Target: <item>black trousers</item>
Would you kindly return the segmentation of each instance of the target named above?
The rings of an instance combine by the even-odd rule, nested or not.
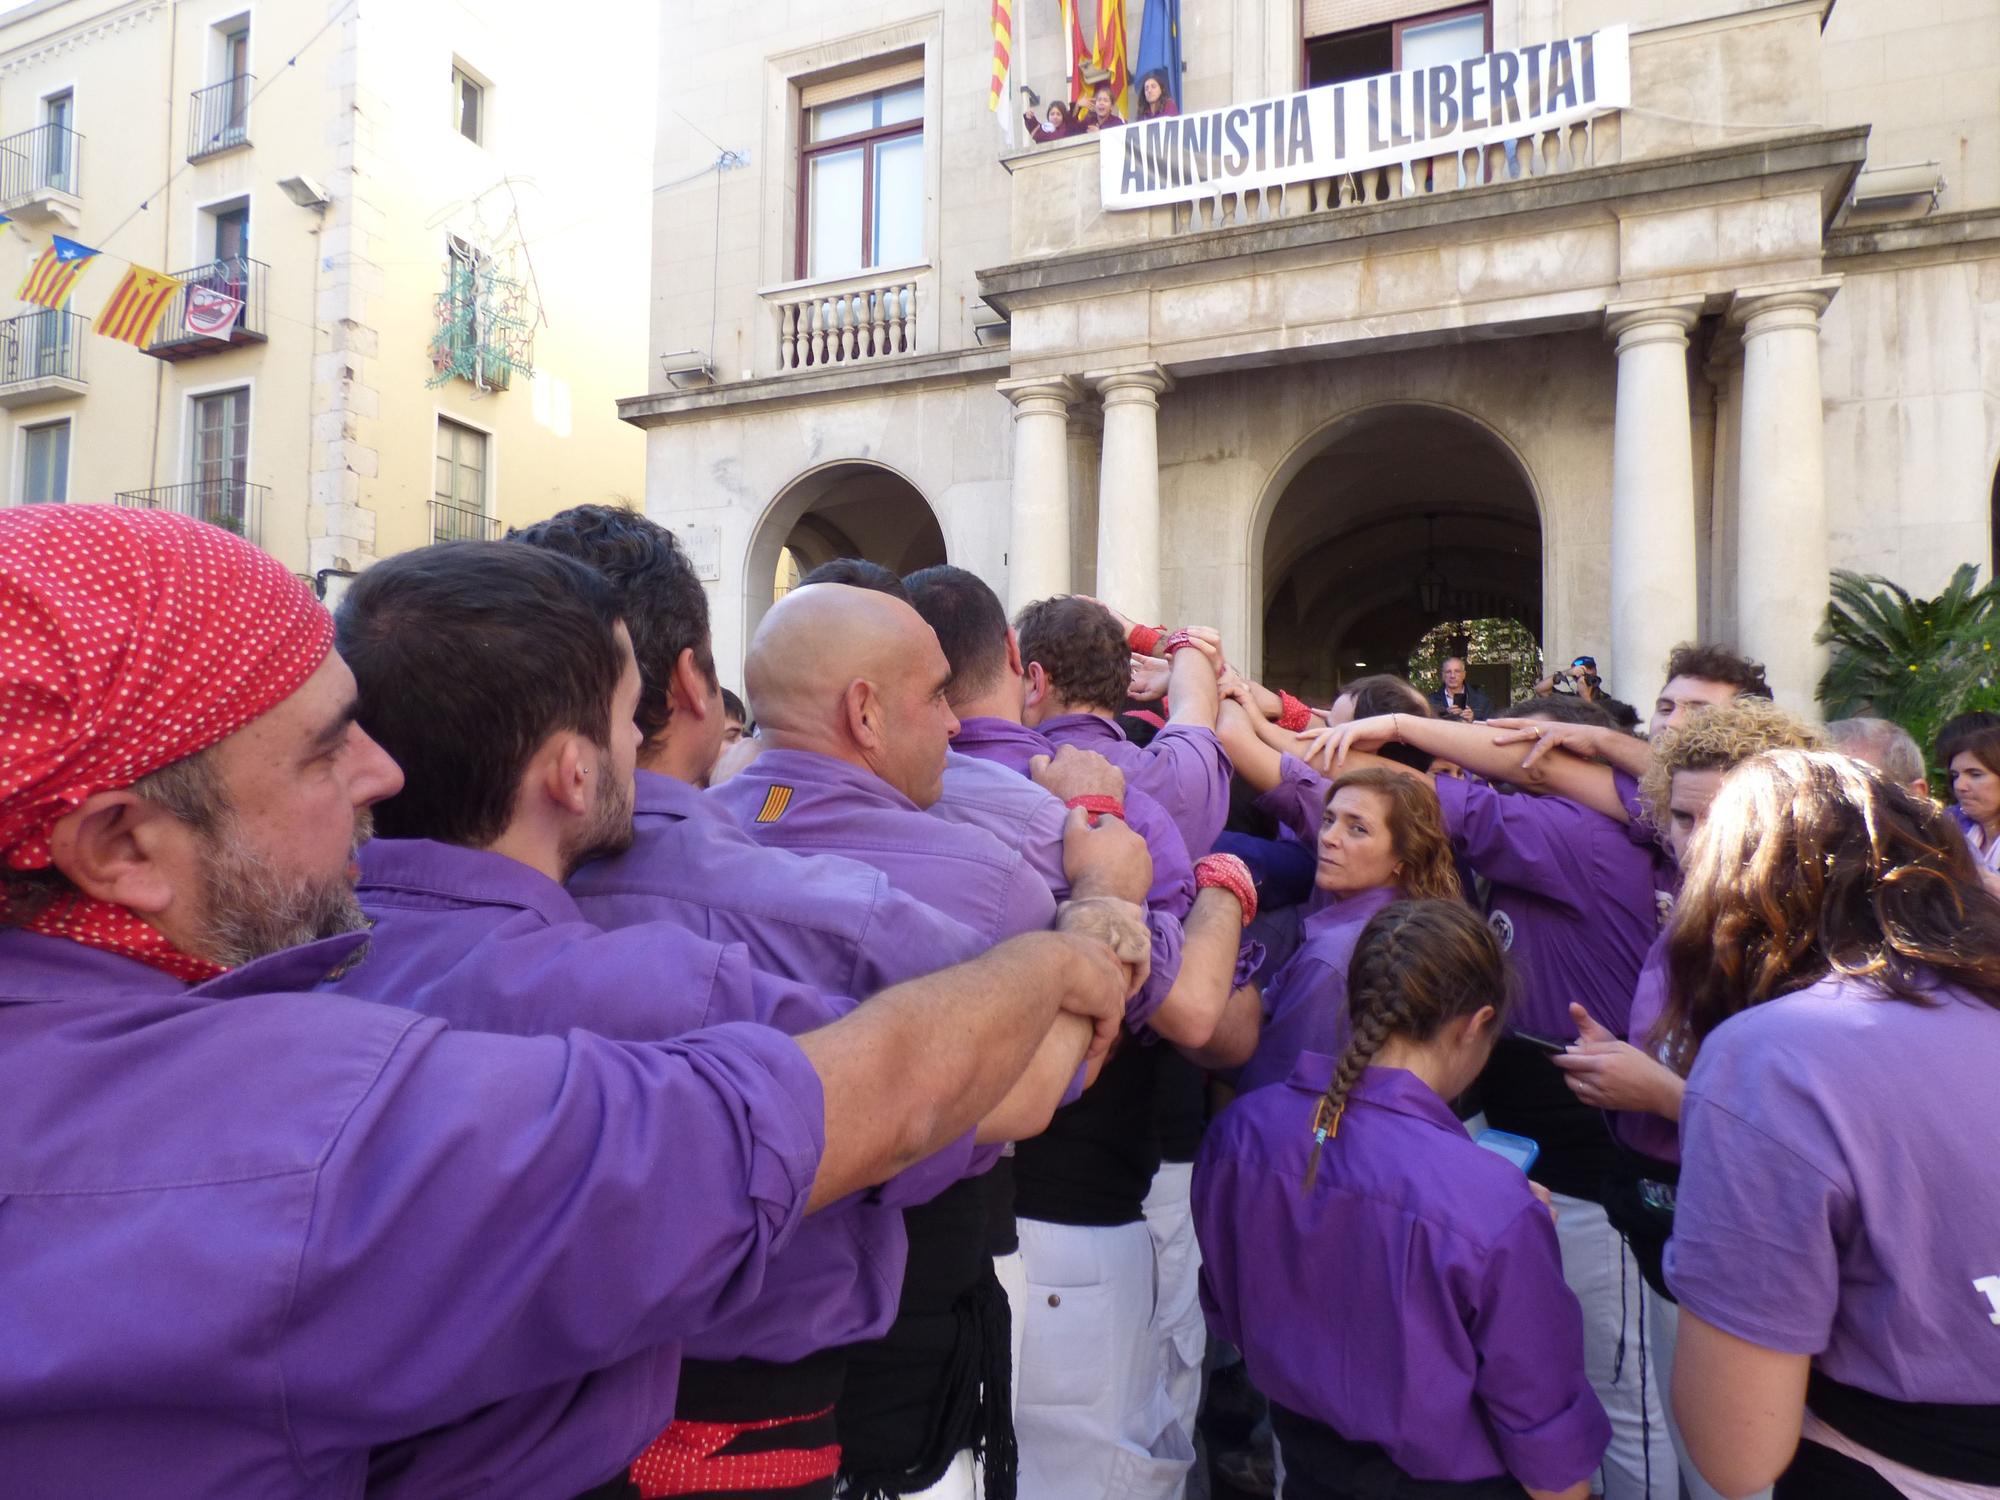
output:
[[[1324,1424],[1271,1403],[1272,1428],[1281,1452],[1285,1474],[1282,1500],[1527,1500],[1527,1492],[1518,1482],[1504,1475],[1468,1482],[1418,1480],[1399,1467],[1379,1445],[1349,1441]]]
[[[1902,1493],[1870,1466],[1808,1440],[1801,1442],[1793,1462],[1773,1488],[1773,1500],[1902,1500]]]

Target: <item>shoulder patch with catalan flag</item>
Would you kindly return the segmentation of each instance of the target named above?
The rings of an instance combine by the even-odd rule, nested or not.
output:
[[[792,785],[774,784],[769,787],[763,803],[754,820],[757,824],[771,824],[779,820],[787,809],[794,793]]]

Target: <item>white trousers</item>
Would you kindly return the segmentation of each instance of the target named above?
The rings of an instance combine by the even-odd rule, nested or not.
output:
[[[924,1490],[905,1497],[904,1500],[983,1500],[984,1490],[972,1450],[962,1450],[955,1455],[950,1466],[938,1482]]]
[[[1599,1204],[1557,1193],[1554,1197],[1564,1276],[1582,1308],[1587,1376],[1610,1420],[1613,1436],[1600,1471],[1605,1500],[1648,1500],[1674,1500],[1678,1490],[1678,1462],[1666,1427],[1666,1392],[1640,1331],[1646,1291],[1637,1265]]]
[[[1207,1342],[1206,1324],[1199,1299],[1200,1250],[1194,1230],[1190,1202],[1192,1163],[1161,1163],[1143,1207],[1155,1254],[1157,1301],[1153,1337],[1160,1364],[1166,1408],[1192,1451],[1202,1390],[1203,1361]]]
[[[1671,1395],[1672,1368],[1677,1341],[1679,1307],[1647,1286],[1645,1290],[1648,1345],[1661,1386],[1661,1397],[1670,1436],[1678,1459],[1683,1494],[1691,1500],[1723,1500],[1722,1496],[1700,1474],[1689,1457],[1673,1414]],[[1768,1487],[1749,1496],[1746,1500],[1770,1500],[1772,1491]]]
[[[1012,1386],[1010,1393],[1010,1410],[1017,1410],[1020,1385],[1020,1374],[1025,1326],[1025,1313],[1027,1290],[1025,1265],[1018,1249],[1013,1252],[995,1257],[993,1262],[996,1276],[1006,1296],[1010,1314],[1010,1367]]]
[[[1152,1331],[1157,1304],[1153,1239],[1144,1222],[1110,1227],[1069,1226],[1022,1218],[1019,1230],[1028,1289],[1017,1418],[1021,1500],[1171,1500],[1180,1493],[1195,1455],[1167,1401]]]

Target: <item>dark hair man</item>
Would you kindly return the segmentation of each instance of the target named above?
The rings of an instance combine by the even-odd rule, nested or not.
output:
[[[824,583],[833,583],[885,593],[906,603],[908,599],[900,577],[888,567],[862,558],[844,557],[831,560],[811,570],[801,578],[799,586],[804,587]]]
[[[1227,818],[1230,765],[1216,734],[1220,650],[1209,632],[1178,631],[1163,647],[1170,655],[1169,722],[1144,748],[1131,744],[1116,721],[1126,702],[1130,676],[1129,628],[1104,605],[1080,596],[1065,596],[1025,605],[1014,623],[1024,674],[1023,721],[1057,745],[1070,744],[1098,751],[1124,772],[1128,781],[1168,808],[1192,857],[1209,853]]]
[[[738,695],[728,688],[723,688],[721,692],[724,714],[724,729],[722,740],[724,747],[740,742],[752,727],[747,709]]]
[[[86,1453],[91,1486],[107,1492],[295,1494],[362,1487],[369,1451],[518,1393],[607,1367],[637,1346],[671,1343],[713,1304],[718,1278],[755,1286],[804,1213],[850,1195],[962,1135],[1010,1083],[993,1075],[1067,1004],[1117,1020],[1124,991],[1096,944],[1059,935],[1035,939],[880,999],[805,1037],[726,1027],[667,1043],[616,1043],[583,1031],[532,1039],[459,1032],[405,1010],[309,992],[366,948],[342,888],[369,808],[399,790],[396,766],[355,724],[355,691],[325,612],[273,558],[226,532],[169,512],[39,505],[0,512],[0,861],[8,873],[0,969],[0,1136],[9,1141],[10,1195],[0,1230],[0,1291],[12,1323],[0,1350],[0,1471],[23,1493],[68,1493]]]
[[[1649,736],[1680,723],[1690,711],[1743,697],[1772,698],[1763,666],[1714,643],[1684,643],[1675,647],[1669,658],[1665,682],[1656,701],[1648,726]]]

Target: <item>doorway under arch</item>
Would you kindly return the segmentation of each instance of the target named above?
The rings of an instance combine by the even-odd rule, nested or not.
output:
[[[1538,639],[1542,635],[1543,575],[1540,511],[1533,485],[1515,452],[1489,428],[1457,410],[1417,402],[1367,408],[1330,424],[1280,471],[1276,497],[1267,497],[1261,546],[1262,672],[1271,682],[1328,702],[1342,682],[1372,672],[1409,673],[1420,641],[1442,622],[1480,618],[1515,619]]]
[[[746,641],[771,603],[810,570],[838,557],[856,557],[879,563],[900,575],[948,561],[944,536],[936,513],[916,486],[892,468],[865,460],[830,464],[793,480],[775,499],[756,529],[746,560]]]

